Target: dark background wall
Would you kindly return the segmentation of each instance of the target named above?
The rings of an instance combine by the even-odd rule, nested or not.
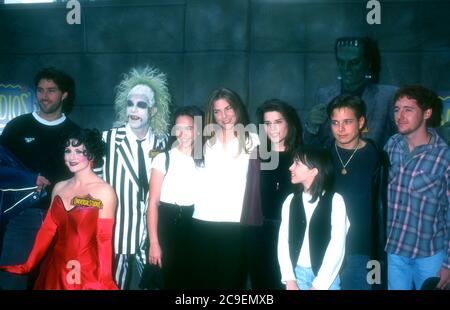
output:
[[[450,10],[450,1],[381,1],[381,25],[370,25],[366,23],[367,1],[295,0],[150,0],[146,1],[81,1],[81,25],[69,25],[66,21],[67,10],[63,4],[19,5],[1,5],[0,13],[0,82],[14,82],[31,85],[33,76],[41,67],[53,65],[70,73],[77,82],[77,102],[71,117],[82,126],[106,129],[112,126],[114,115],[112,105],[115,93],[114,87],[120,82],[121,76],[132,67],[148,64],[158,67],[168,74],[174,105],[198,104],[203,107],[210,92],[220,86],[230,87],[241,94],[253,119],[255,108],[266,99],[277,97],[293,104],[298,110],[300,117],[312,105],[317,88],[335,82],[337,74],[332,45],[337,37],[351,35],[366,35],[378,40],[382,58],[380,82],[386,84],[420,83],[435,90],[450,90],[450,28],[448,21]]]

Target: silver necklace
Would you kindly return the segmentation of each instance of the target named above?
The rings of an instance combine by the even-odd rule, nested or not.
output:
[[[359,148],[360,144],[360,142],[359,140],[357,146],[355,149],[345,164],[344,164],[340,155],[335,141],[335,149],[340,162],[341,162],[342,167],[341,172],[342,175],[346,175],[347,173],[347,172],[346,168],[349,163],[352,159],[355,154]]]

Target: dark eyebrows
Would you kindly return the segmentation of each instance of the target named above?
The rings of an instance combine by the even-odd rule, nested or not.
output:
[[[394,105],[394,108],[400,109],[401,108],[407,108],[414,109],[417,108],[413,105],[401,105],[403,106]]]
[[[49,88],[41,87],[37,87],[38,92],[39,91],[45,90],[52,91],[56,91],[60,89],[57,87],[47,87]]]
[[[273,122],[281,122],[285,120],[282,116],[281,118],[273,120],[275,121]],[[270,121],[268,120],[264,120],[264,123],[270,123]]]

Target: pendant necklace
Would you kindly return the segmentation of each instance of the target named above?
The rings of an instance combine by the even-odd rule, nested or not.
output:
[[[338,148],[335,141],[335,149],[340,162],[342,166],[341,173],[342,175],[346,175],[347,173],[347,172],[346,168],[349,163],[352,159],[355,154],[359,148],[360,143],[359,140],[357,146],[345,164],[343,162],[338,150]]]

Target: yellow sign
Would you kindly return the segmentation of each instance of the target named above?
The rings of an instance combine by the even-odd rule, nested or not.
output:
[[[32,112],[34,111],[34,106],[35,98],[32,90],[25,86],[17,84],[4,84],[0,83],[0,134],[6,124],[12,119],[20,115]]]
[[[95,208],[102,209],[103,205],[101,200],[93,198],[92,196],[88,194],[87,196],[83,197],[77,197],[79,196],[74,197],[71,201],[71,203],[73,206],[77,206],[86,208],[93,207]]]

